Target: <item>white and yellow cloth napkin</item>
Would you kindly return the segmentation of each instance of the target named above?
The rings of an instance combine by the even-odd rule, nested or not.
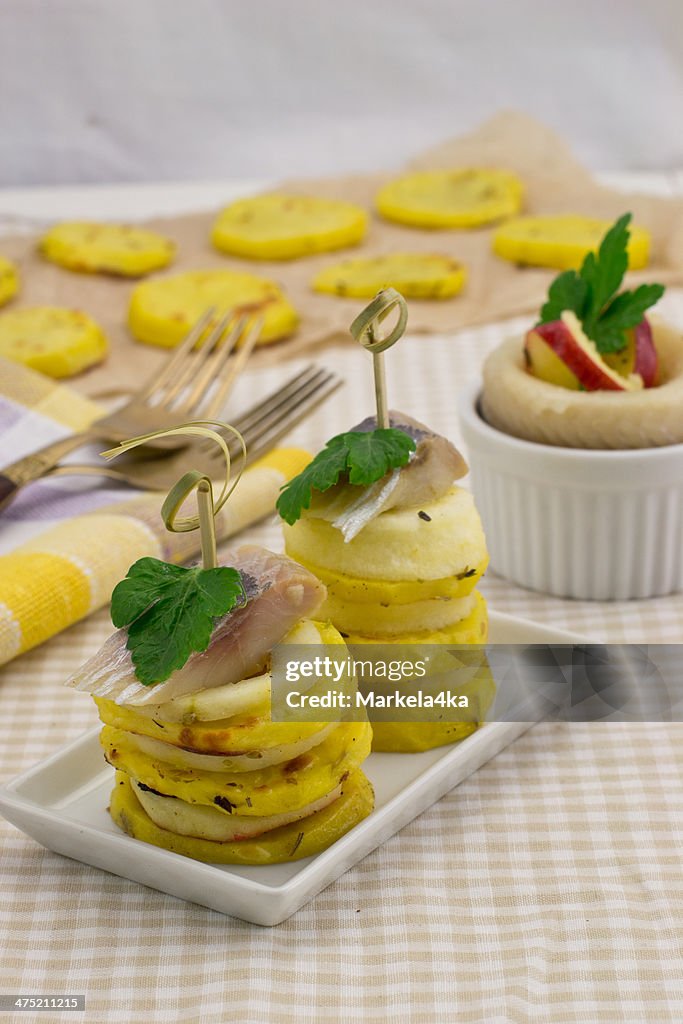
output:
[[[112,589],[136,559],[148,555],[183,563],[198,552],[197,533],[168,534],[159,516],[162,494],[137,491],[91,479],[61,477],[39,481],[28,486],[0,516],[0,664],[37,645],[109,602]],[[81,430],[104,412],[97,404],[35,372],[0,358],[0,468],[68,433]],[[232,498],[217,517],[217,535],[223,540],[273,512],[280,486],[303,468],[311,456],[301,449],[279,448],[257,462],[245,472]]]

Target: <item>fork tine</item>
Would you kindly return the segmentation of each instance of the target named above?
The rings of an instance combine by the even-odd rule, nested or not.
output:
[[[312,388],[324,382],[330,376],[329,372],[311,364],[280,387],[276,389],[249,408],[245,413],[231,421],[231,425],[237,428],[243,436],[254,438],[264,431],[282,415],[287,415],[288,409],[298,401],[306,397]],[[231,433],[220,431],[227,443],[228,447],[233,446],[237,452],[241,445]],[[199,443],[202,451],[207,452],[214,446],[211,440]]]
[[[247,329],[242,338],[231,367],[227,373],[222,374],[219,384],[213,396],[204,403],[200,401],[199,406],[195,408],[196,413],[201,410],[201,415],[208,419],[219,413],[223,407],[238,377],[251,354],[261,333],[264,318],[260,317],[251,320]]]
[[[291,381],[292,385],[273,394],[268,402],[241,417],[238,429],[244,434],[254,437],[261,431],[265,430],[271,422],[276,421],[280,415],[286,415],[288,410],[294,407],[298,401],[304,400],[315,387],[321,385],[327,378],[329,372],[318,368],[314,373],[303,376],[297,381]]]
[[[165,388],[159,404],[167,408],[173,405],[174,401],[193,380],[220,341],[228,327],[234,318],[234,312],[230,311],[219,318],[218,322],[198,349],[190,354],[180,367],[176,379]]]
[[[322,375],[318,375],[309,381],[307,386],[294,392],[286,402],[280,403],[279,407],[263,417],[250,428],[241,423],[237,424],[245,440],[249,454],[249,461],[266,451],[329,395],[341,385],[342,381],[337,375],[329,371],[322,371]],[[227,443],[232,456],[240,453],[242,447],[231,437]],[[219,451],[212,447],[216,458],[220,457]]]
[[[173,377],[177,370],[191,352],[210,322],[215,312],[214,308],[209,308],[196,322],[188,334],[175,350],[174,354],[166,363],[160,372],[152,378],[137,396],[140,400],[145,401],[163,386]]]
[[[246,438],[247,448],[247,465],[251,463],[272,449],[276,443],[306,417],[331,394],[341,386],[343,380],[331,374],[311,391],[306,397],[290,407],[285,414],[271,424],[268,430],[255,437]]]
[[[174,411],[190,416],[198,413],[201,404],[214,381],[218,380],[226,362],[234,351],[242,334],[247,320],[247,316],[241,316],[233,322],[227,335],[223,340],[222,344],[217,343],[212,353],[206,357],[202,370],[197,376],[196,382],[189,393],[181,403],[175,405]]]
[[[286,383],[270,394],[266,400],[258,403],[241,414],[239,418],[239,430],[251,429],[265,415],[272,412],[295,393],[309,384],[315,378],[325,371],[313,364],[309,364],[304,370],[290,378]]]

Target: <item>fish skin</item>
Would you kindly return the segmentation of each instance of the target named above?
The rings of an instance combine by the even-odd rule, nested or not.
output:
[[[314,496],[309,515],[327,520],[343,534],[346,542],[350,542],[369,522],[390,509],[415,507],[436,500],[449,490],[454,481],[466,475],[468,467],[464,458],[450,441],[406,414],[393,410],[389,414],[391,428],[403,429],[417,444],[407,465],[393,470],[367,488],[361,488],[346,484],[338,485],[319,496]],[[351,429],[355,432],[368,432],[377,428],[377,419],[372,415]]]
[[[217,619],[209,647],[205,651],[192,653],[185,665],[162,683],[146,686],[138,681],[127,643],[127,630],[121,629],[112,634],[98,652],[82,666],[66,684],[77,690],[132,706],[162,703],[186,694],[239,681],[260,670],[273,648],[300,619],[306,617],[322,604],[326,595],[325,587],[313,574],[287,557],[253,545],[241,547],[224,558],[220,564],[237,568],[242,575],[248,599],[247,604]]]

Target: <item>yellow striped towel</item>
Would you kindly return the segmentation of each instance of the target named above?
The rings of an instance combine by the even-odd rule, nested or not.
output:
[[[35,646],[107,603],[113,588],[136,559],[149,555],[181,563],[198,553],[197,533],[168,534],[160,518],[161,495],[69,477],[33,483],[0,516],[0,664]],[[97,404],[35,372],[0,358],[0,467],[61,436],[84,428],[103,412]],[[225,539],[273,512],[279,488],[311,459],[302,449],[279,448],[246,470],[234,495],[216,519],[218,538]]]

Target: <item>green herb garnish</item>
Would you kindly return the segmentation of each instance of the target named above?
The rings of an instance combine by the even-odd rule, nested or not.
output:
[[[366,432],[350,431],[331,438],[304,470],[285,485],[275,505],[282,519],[291,525],[299,519],[303,511],[310,507],[313,491],[324,492],[336,484],[342,476],[347,476],[350,484],[360,486],[368,486],[378,480],[391,470],[407,464],[417,444],[405,431],[395,428],[381,428]]]
[[[605,354],[621,351],[627,344],[626,331],[640,323],[646,310],[660,299],[666,289],[660,284],[644,284],[631,291],[618,292],[628,265],[627,249],[631,214],[627,213],[620,217],[604,236],[597,253],[590,252],[586,256],[579,271],[569,270],[562,273],[553,281],[549,289],[548,299],[541,309],[540,323],[548,323],[559,319],[563,311],[572,310],[581,322],[586,335],[594,341],[600,353]]]
[[[117,628],[128,627],[128,646],[139,682],[152,685],[163,681],[184,665],[192,653],[207,650],[216,618],[246,604],[247,598],[239,571],[229,567],[206,569],[176,566],[151,557],[145,557],[133,563],[126,577],[113,590],[110,617]]]

